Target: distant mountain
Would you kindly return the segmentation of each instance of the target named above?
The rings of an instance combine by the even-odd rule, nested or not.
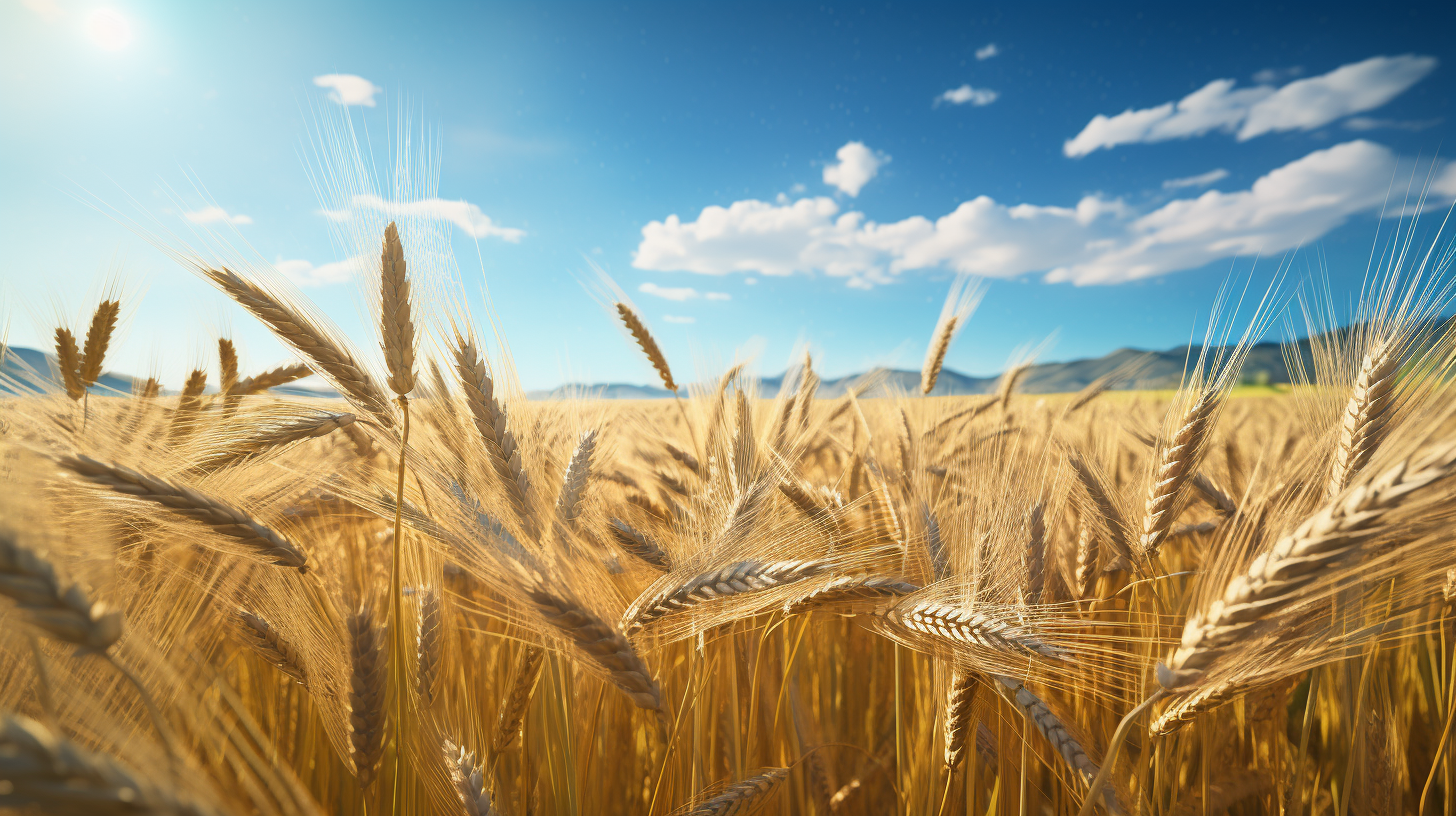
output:
[[[0,395],[13,394],[36,386],[38,380],[60,389],[54,355],[33,349],[11,346],[0,363]],[[111,372],[104,372],[95,386],[90,389],[91,393],[99,395],[129,395],[139,378]],[[285,385],[270,390],[273,395],[322,398],[337,398],[339,394],[331,389],[316,389],[290,385]],[[216,393],[216,386],[207,388],[207,393]],[[176,394],[176,391],[163,389],[163,394]]]
[[[1037,394],[1076,392],[1102,376],[1139,362],[1137,376],[1114,386],[1123,390],[1171,389],[1179,385],[1186,367],[1197,359],[1201,346],[1191,346],[1153,353],[1124,347],[1099,358],[1034,365],[1022,376],[1020,392]],[[671,392],[655,386],[610,383],[590,385],[566,385],[553,390],[528,392],[530,399],[561,399],[574,396],[614,399],[650,399],[672,397]],[[1247,381],[1259,380],[1272,384],[1289,383],[1291,379],[1281,343],[1261,343],[1252,347],[1242,370]],[[977,395],[995,393],[1000,376],[974,377],[949,369],[943,369],[930,396]],[[889,370],[882,373],[886,386],[892,390],[915,392],[920,386],[919,370]],[[821,397],[830,398],[842,395],[848,386],[865,375],[856,374],[822,382],[817,393]],[[760,379],[760,393],[766,397],[776,397],[783,384],[784,376]],[[1304,339],[1296,345],[1308,371],[1312,371],[1309,342]]]
[[[1102,376],[1139,362],[1136,376],[1114,386],[1121,390],[1176,389],[1187,366],[1197,359],[1201,346],[1187,346],[1163,351],[1145,351],[1123,347],[1100,358],[1032,365],[1019,383],[1021,392],[1034,394],[1075,392]],[[671,397],[671,392],[659,387],[624,383],[568,384],[555,389],[528,392],[527,397],[534,400],[582,398],[642,400]],[[1279,384],[1292,382],[1283,344],[1261,343],[1251,347],[1242,370],[1245,380]],[[0,394],[14,392],[5,384],[9,379],[25,383],[35,375],[26,372],[26,367],[54,383],[53,356],[33,349],[12,347],[0,370]],[[931,396],[990,394],[996,390],[999,376],[975,377],[944,368]],[[915,393],[919,386],[919,370],[892,370],[880,373],[889,389]],[[133,377],[107,372],[92,392],[130,394]],[[865,375],[856,374],[822,382],[817,394],[828,399],[842,395],[847,387]],[[338,398],[333,390],[284,386],[272,390],[275,394],[292,396]],[[775,397],[783,385],[784,375],[760,379],[760,392],[766,397]],[[1294,344],[1307,372],[1313,370],[1309,339]],[[1215,354],[1228,347],[1211,349]]]

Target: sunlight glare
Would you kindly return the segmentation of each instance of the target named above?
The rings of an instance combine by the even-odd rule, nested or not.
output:
[[[132,32],[130,24],[124,16],[112,9],[97,9],[89,14],[86,20],[86,33],[96,45],[105,50],[116,51],[128,45],[132,39]]]

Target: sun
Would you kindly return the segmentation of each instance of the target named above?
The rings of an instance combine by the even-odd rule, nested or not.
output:
[[[133,35],[130,23],[122,14],[112,9],[103,8],[90,12],[85,21],[86,32],[90,39],[103,50],[112,51],[120,50],[130,43]]]

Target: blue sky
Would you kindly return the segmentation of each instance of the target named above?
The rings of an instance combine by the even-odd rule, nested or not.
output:
[[[1429,239],[1456,190],[1456,172],[1428,162],[1451,151],[1455,10],[1447,3],[1380,8],[1149,5],[1089,8],[1086,4],[807,6],[777,4],[470,4],[89,2],[2,0],[0,15],[0,308],[14,344],[41,346],[58,316],[79,324],[104,279],[120,279],[130,304],[114,370],[160,373],[174,388],[186,367],[208,360],[218,333],[234,335],[254,371],[288,358],[258,325],[141,237],[91,205],[96,202],[192,239],[192,229],[217,229],[274,264],[366,348],[374,344],[350,256],[309,177],[310,133],[348,114],[384,163],[401,116],[428,127],[440,146],[438,199],[385,202],[434,218],[451,241],[469,292],[488,289],[526,388],[576,381],[649,382],[653,376],[588,289],[598,263],[634,298],[683,378],[749,348],[766,374],[781,370],[797,344],[808,341],[830,377],[884,364],[916,368],[955,270],[991,277],[988,295],[946,362],[972,375],[997,372],[1017,348],[1055,335],[1042,360],[1098,356],[1118,347],[1169,348],[1195,336],[1230,273],[1267,279],[1286,258],[1298,274],[1324,266],[1338,298],[1360,286],[1388,192],[1430,179],[1435,210],[1420,221]]]

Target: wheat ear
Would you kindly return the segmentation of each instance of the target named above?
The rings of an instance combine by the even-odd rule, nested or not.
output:
[[[94,313],[86,335],[83,354],[80,360],[80,378],[84,387],[94,386],[101,376],[103,363],[117,320],[120,304],[118,300],[104,300],[98,306]]]
[[[1245,690],[1229,683],[1216,683],[1176,698],[1153,719],[1149,726],[1149,733],[1158,736],[1165,736],[1175,732],[1194,720],[1198,715],[1231,699]]]
[[[55,333],[57,364],[68,398],[79,402],[87,391],[81,380],[80,367],[80,352],[73,334],[66,328],[56,328]]]
[[[381,325],[382,345],[389,374],[387,383],[396,395],[403,397],[413,391],[416,383],[415,360],[415,330],[411,314],[411,295],[406,263],[396,224],[392,222],[386,226],[381,254]]]
[[[653,596],[633,604],[625,614],[622,623],[622,629],[630,634],[668,615],[693,609],[707,602],[744,596],[753,593],[773,589],[822,574],[830,566],[829,562],[818,560],[793,560],[769,562],[747,560],[695,576],[665,588]]]
[[[1097,541],[1090,525],[1083,521],[1078,524],[1078,537],[1076,550],[1075,573],[1076,592],[1079,599],[1085,599],[1090,596],[1097,577],[1098,553]]]
[[[478,432],[485,446],[490,462],[524,526],[531,530],[529,498],[531,487],[525,471],[515,437],[508,427],[506,410],[495,398],[493,381],[472,339],[457,334],[455,352],[457,371],[461,379],[466,403]]]
[[[904,631],[926,635],[953,646],[968,646],[1006,653],[1064,659],[1064,650],[1043,641],[1027,629],[984,613],[949,604],[932,601],[903,602],[884,613],[885,620]]]
[[[920,388],[922,394],[929,394],[934,388],[943,366],[946,355],[956,332],[959,322],[955,316],[951,316],[944,321],[937,331],[922,368]]]
[[[980,684],[976,675],[972,672],[957,668],[952,673],[944,710],[944,761],[947,768],[953,771],[963,759],[971,729],[973,705]]]
[[[298,569],[301,573],[307,571],[307,558],[293,542],[235,507],[211,495],[112,463],[104,463],[83,455],[62,457],[58,464],[86,480],[119,493],[161,505],[178,514],[202,523],[217,533],[235,539],[271,563]]]
[[[527,597],[544,620],[569,640],[598,666],[606,671],[609,681],[625,694],[640,708],[662,711],[661,691],[646,665],[627,639],[620,632],[562,591],[539,586],[527,592]]]
[[[307,676],[301,657],[296,648],[285,639],[270,622],[258,615],[240,608],[236,613],[243,641],[264,659],[297,683],[308,686]]]
[[[520,734],[525,717],[544,665],[545,651],[538,646],[527,644],[522,647],[513,670],[508,693],[502,702],[493,746],[496,751],[503,751],[512,746]]]
[[[670,569],[669,559],[658,543],[645,533],[638,530],[620,519],[612,518],[609,523],[613,539],[629,554],[654,567],[665,570]]]
[[[1362,362],[1343,415],[1340,433],[1334,455],[1326,495],[1331,498],[1342,492],[1353,476],[1366,465],[1382,439],[1393,412],[1392,400],[1399,367],[1399,360],[1394,343],[1385,338],[1372,343]]]
[[[592,458],[596,447],[597,435],[596,430],[588,430],[581,435],[563,476],[563,483],[557,499],[556,510],[557,518],[571,529],[575,529],[591,473]]]
[[[0,527],[0,594],[9,597],[16,603],[22,618],[55,639],[75,645],[86,651],[106,652],[122,635],[122,614],[118,611],[109,611],[104,604],[92,601],[88,592],[81,585],[64,582],[58,577],[54,565],[42,554],[21,544],[12,531]]]
[[[1009,409],[1011,400],[1020,381],[1031,366],[1029,362],[1021,362],[1004,372],[999,382],[996,402],[1003,413]]]
[[[218,343],[219,369],[220,378],[219,389],[221,396],[231,396],[236,393],[239,382],[239,359],[235,344],[229,338],[219,338]]]
[[[166,437],[169,444],[176,444],[188,436],[196,429],[197,417],[202,405],[201,396],[206,387],[207,377],[205,370],[197,369],[191,372],[184,385]]]
[[[227,448],[199,461],[195,467],[204,470],[214,470],[229,467],[295,442],[326,436],[355,422],[354,414],[342,413],[320,412],[315,414],[295,418],[267,426],[263,429],[231,444]]]
[[[1179,646],[1167,666],[1158,665],[1158,680],[1165,689],[1176,689],[1198,682],[1219,659],[1243,642],[1249,632],[1297,602],[1306,588],[1329,575],[1329,569],[1357,554],[1368,540],[1375,536],[1385,515],[1420,492],[1451,477],[1456,471],[1456,445],[1444,444],[1420,456],[1400,462],[1376,478],[1355,485],[1328,502],[1252,562],[1244,573],[1234,576],[1221,596],[1206,609],[1188,617]]]
[[[1183,414],[1178,427],[1161,450],[1158,465],[1147,495],[1139,550],[1150,557],[1156,555],[1167,536],[1175,517],[1175,508],[1191,475],[1196,471],[1214,418],[1221,403],[1217,389],[1205,389]]]
[[[454,788],[466,816],[495,816],[496,812],[493,808],[490,796],[486,790],[483,768],[477,764],[475,754],[446,740],[443,745],[445,762]]]
[[[177,789],[140,776],[109,757],[89,751],[75,744],[45,725],[18,714],[0,716],[0,800],[6,807],[37,808],[36,812],[66,816],[126,816],[130,814],[174,814],[178,816],[222,816],[225,812],[200,802]]]
[[[695,806],[686,816],[739,816],[747,813],[764,803],[769,794],[788,777],[788,768],[772,768],[760,774],[725,786],[717,794]]]
[[[350,615],[347,623],[351,664],[349,698],[350,716],[350,749],[356,777],[361,787],[367,787],[374,779],[382,760],[385,744],[386,661],[385,652],[385,634],[376,626],[371,609],[366,604]]]
[[[822,585],[786,601],[783,607],[784,615],[801,614],[821,609],[828,609],[843,613],[867,604],[877,607],[918,591],[923,587],[888,576],[853,575],[837,577]]]
[[[1081,744],[1068,730],[1059,717],[1055,715],[1047,704],[1018,681],[1007,677],[997,676],[996,680],[1012,695],[1016,705],[1077,776],[1086,784],[1090,785],[1098,776],[1101,769],[1090,758]],[[1125,814],[1125,810],[1111,787],[1102,787],[1100,792],[1109,814]]]
[[[1045,589],[1046,531],[1044,504],[1039,500],[1027,511],[1026,530],[1027,545],[1023,560],[1027,580],[1024,601],[1031,605],[1039,604]]]
[[[269,327],[283,340],[309,359],[338,386],[343,393],[370,414],[372,418],[386,428],[392,428],[395,422],[387,397],[371,376],[353,356],[311,319],[259,286],[244,279],[229,269],[203,269],[207,278]]]
[[[444,638],[443,615],[439,593],[432,588],[421,592],[418,631],[416,642],[416,689],[421,707],[428,707],[433,703],[441,665]]]
[[[621,321],[646,356],[667,390],[677,394],[679,387],[674,379],[664,354],[639,315],[626,302],[616,302],[615,308]]]
[[[273,388],[293,382],[308,376],[314,372],[305,364],[292,364],[279,367],[239,381],[233,391],[236,396],[245,396],[261,393]]]

